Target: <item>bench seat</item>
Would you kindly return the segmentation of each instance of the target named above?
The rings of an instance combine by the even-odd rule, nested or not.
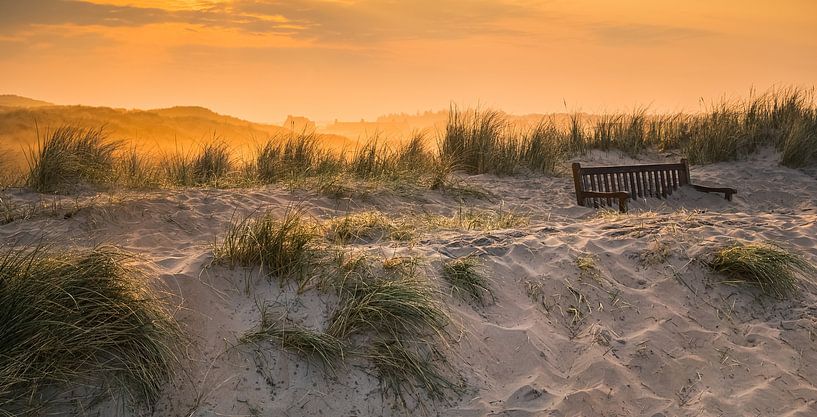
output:
[[[723,193],[726,200],[731,201],[733,196],[737,192],[734,188],[724,187],[709,187],[691,183],[688,162],[685,158],[678,163],[611,166],[583,167],[578,163],[572,163],[572,169],[577,201],[578,205],[590,207],[612,206],[613,202],[618,202],[619,212],[627,212],[627,200],[648,197],[665,198],[683,186],[688,186],[700,192],[715,193]]]

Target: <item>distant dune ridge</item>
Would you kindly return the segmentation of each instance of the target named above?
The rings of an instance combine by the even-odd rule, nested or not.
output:
[[[54,106],[55,104],[39,100],[32,99],[20,96],[9,94],[0,95],[0,107],[32,108],[41,107]]]
[[[2,95],[0,99],[0,149],[19,157],[30,147],[37,144],[37,129],[42,133],[66,125],[96,129],[102,126],[110,138],[134,143],[144,151],[186,151],[202,142],[211,140],[216,137],[229,143],[239,155],[251,150],[255,145],[271,137],[292,134],[291,130],[274,124],[255,123],[229,116],[221,115],[203,107],[186,106],[149,110],[133,110],[73,105],[63,106],[12,95]],[[320,135],[320,141],[327,147],[348,147],[352,144],[350,140],[338,135]]]

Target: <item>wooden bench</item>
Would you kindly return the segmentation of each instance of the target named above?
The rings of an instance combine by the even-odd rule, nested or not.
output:
[[[683,186],[689,186],[698,191],[723,193],[727,201],[731,201],[733,195],[737,193],[736,189],[724,187],[709,187],[691,184],[688,162],[683,158],[680,163],[660,164],[650,164],[618,166],[583,167],[578,163],[572,163],[572,169],[577,201],[579,205],[588,207],[611,206],[614,201],[618,202],[620,212],[626,212],[628,199],[634,199],[648,197],[665,198]]]

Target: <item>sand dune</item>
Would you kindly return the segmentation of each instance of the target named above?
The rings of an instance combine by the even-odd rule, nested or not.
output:
[[[384,415],[507,416],[817,416],[817,290],[811,285],[791,300],[771,300],[745,288],[726,285],[701,263],[715,246],[737,239],[776,241],[802,252],[811,262],[817,262],[817,182],[811,174],[778,166],[773,155],[761,153],[751,160],[692,168],[693,181],[732,186],[740,191],[733,202],[686,189],[663,200],[633,201],[630,214],[605,213],[576,206],[570,177],[502,178],[472,175],[463,181],[486,192],[486,197],[459,197],[440,191],[418,190],[413,193],[381,192],[351,200],[337,200],[306,190],[290,190],[275,186],[245,190],[183,189],[49,198],[21,190],[6,190],[3,201],[40,207],[34,217],[0,226],[2,241],[30,241],[42,237],[59,244],[84,247],[107,241],[142,255],[168,287],[179,307],[176,315],[192,338],[180,377],[164,391],[155,416],[379,416]],[[320,220],[356,211],[379,210],[392,216],[428,213],[450,216],[463,208],[512,210],[529,218],[527,226],[487,231],[447,229],[422,234],[412,243],[384,241],[352,243],[347,248],[385,257],[408,255],[424,259],[423,270],[446,294],[449,286],[438,277],[443,260],[473,254],[481,259],[497,298],[481,307],[447,295],[444,301],[453,320],[445,355],[467,388],[447,401],[396,409],[391,397],[383,396],[367,362],[354,358],[334,374],[272,346],[265,349],[234,347],[236,339],[259,322],[258,301],[264,301],[310,328],[324,329],[335,304],[334,297],[311,289],[303,293],[269,282],[252,271],[212,265],[212,246],[231,219],[264,209],[281,214],[294,204]],[[582,164],[626,162],[628,158],[594,152],[581,160]],[[110,415],[117,405],[103,403],[94,415]],[[584,271],[576,266],[579,257],[592,260]]]

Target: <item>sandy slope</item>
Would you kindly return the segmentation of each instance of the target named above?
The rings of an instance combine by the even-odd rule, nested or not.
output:
[[[466,207],[512,208],[531,217],[528,227],[487,232],[448,230],[423,235],[411,245],[383,241],[350,246],[382,256],[409,255],[424,257],[426,273],[446,291],[438,276],[441,261],[450,257],[478,253],[492,279],[497,301],[480,308],[453,297],[445,300],[455,322],[446,355],[470,387],[460,398],[407,412],[452,416],[806,416],[817,415],[817,290],[808,288],[790,302],[759,298],[750,290],[723,285],[699,263],[712,247],[736,239],[779,241],[801,251],[817,263],[817,179],[802,172],[779,167],[768,154],[755,160],[693,168],[693,181],[734,186],[740,191],[731,204],[715,196],[685,190],[667,199],[635,202],[629,215],[604,215],[575,205],[571,178],[521,178],[469,177],[468,182],[492,193],[491,199],[468,198]],[[404,415],[378,389],[378,382],[365,362],[356,359],[333,375],[275,347],[231,349],[237,337],[258,323],[258,302],[266,302],[312,328],[324,327],[336,300],[312,290],[300,295],[247,271],[211,266],[211,245],[232,217],[267,208],[282,214],[288,205],[303,204],[314,217],[327,218],[353,210],[378,209],[393,215],[428,212],[449,215],[464,206],[451,194],[428,191],[415,195],[383,193],[341,201],[311,193],[273,187],[253,190],[192,190],[118,194],[55,200],[51,196],[35,218],[0,226],[0,240],[25,241],[43,235],[63,245],[88,246],[102,242],[113,243],[146,257],[181,305],[177,315],[193,338],[182,376],[166,390],[155,416],[350,416]],[[17,203],[38,201],[44,197],[20,191],[9,191],[3,198]],[[627,162],[625,158],[596,153],[581,162]],[[598,268],[582,272],[576,266],[577,257],[590,255]],[[108,415],[115,406],[103,406],[89,415]]]

